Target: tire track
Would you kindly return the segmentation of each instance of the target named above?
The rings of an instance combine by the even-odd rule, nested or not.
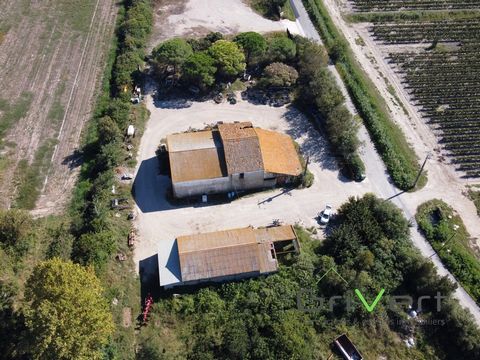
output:
[[[34,215],[42,215],[60,210],[68,200],[79,169],[70,168],[66,158],[74,152],[79,142],[84,123],[88,121],[91,117],[96,86],[99,82],[102,68],[101,64],[107,53],[116,13],[115,5],[113,1],[104,2],[99,6],[101,2],[97,0],[95,13],[92,17],[89,34],[84,45],[80,62],[75,77],[73,86],[70,92],[61,127],[57,137],[58,141],[51,159],[51,167],[43,183],[42,194],[37,204]]]

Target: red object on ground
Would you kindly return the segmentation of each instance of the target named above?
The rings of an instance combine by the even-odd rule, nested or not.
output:
[[[151,307],[153,303],[153,299],[151,295],[150,294],[146,297],[145,301],[143,315],[143,322],[146,323],[148,315],[150,311]]]

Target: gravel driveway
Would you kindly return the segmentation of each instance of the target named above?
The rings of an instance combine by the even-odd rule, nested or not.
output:
[[[213,101],[199,102],[178,101],[170,102],[156,102],[148,95],[147,104],[151,114],[139,151],[139,165],[136,171],[135,194],[139,215],[136,222],[140,235],[136,247],[134,259],[136,263],[160,253],[166,263],[175,238],[179,235],[227,229],[251,225],[260,226],[271,224],[275,218],[287,223],[300,223],[306,227],[317,226],[315,216],[322,210],[326,203],[332,204],[335,209],[349,197],[375,191],[368,179],[361,183],[350,182],[340,176],[335,160],[329,152],[322,136],[299,111],[292,107],[282,107],[276,108],[265,105],[256,105],[241,100],[235,105],[224,103],[217,105]],[[218,121],[230,122],[237,121],[250,121],[256,126],[289,134],[299,144],[304,155],[310,157],[309,169],[315,176],[313,187],[306,189],[296,189],[286,192],[281,189],[257,193],[234,201],[228,204],[214,205],[194,204],[190,206],[174,207],[166,201],[165,194],[169,185],[169,177],[159,175],[159,167],[155,152],[161,140],[169,134],[184,131],[190,127],[199,129]]]

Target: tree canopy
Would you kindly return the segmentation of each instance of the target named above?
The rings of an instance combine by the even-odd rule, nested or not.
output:
[[[172,65],[176,69],[184,63],[187,58],[193,54],[192,46],[184,39],[180,38],[175,38],[166,41],[157,46],[152,52],[153,58],[158,64],[167,65]]]
[[[270,39],[269,44],[269,56],[272,62],[288,62],[292,61],[295,57],[296,53],[296,45],[294,41],[290,39],[286,36],[282,34],[274,37]]]
[[[261,56],[266,53],[267,47],[267,42],[264,37],[260,34],[256,32],[245,32],[239,34],[234,38],[234,42],[235,42],[241,46],[245,53],[246,57],[247,64],[250,64],[252,58]]]
[[[217,40],[208,50],[209,55],[214,59],[218,67],[219,74],[224,76],[231,77],[235,76],[244,71],[246,67],[245,60],[245,56],[236,43],[230,41],[224,40]]]
[[[91,268],[85,268],[80,265],[54,258],[43,262],[36,266],[27,282],[25,295],[29,302],[25,311],[26,323],[31,335],[31,352],[34,359],[100,359],[102,349],[106,344],[114,329],[112,317],[99,280]]]
[[[217,70],[215,65],[215,61],[208,53],[204,52],[197,52],[192,55],[188,57],[183,65],[183,76],[189,81],[194,83],[202,88],[213,85],[215,81],[215,74]]]
[[[0,210],[0,243],[9,246],[14,246],[18,244],[21,240],[24,240],[30,230],[32,220],[28,213],[20,210],[8,210],[6,211]]]

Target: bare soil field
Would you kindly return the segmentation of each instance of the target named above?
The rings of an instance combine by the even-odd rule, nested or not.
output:
[[[0,97],[0,130],[0,159],[0,207],[6,208],[14,206],[20,191],[29,194],[24,184],[30,182],[36,184],[33,188],[41,192],[34,213],[39,216],[61,211],[69,197],[76,178],[75,150],[78,146],[84,123],[90,119],[95,97],[107,52],[111,43],[117,10],[116,2],[112,0],[61,0],[19,1],[9,0],[2,2],[2,11],[0,17],[0,31],[3,35],[0,45],[0,83],[4,84],[4,92]]]
[[[286,20],[278,21],[272,21],[264,18],[255,12],[242,0],[156,0],[155,13],[155,25],[151,40],[152,47],[162,41],[172,37],[189,36],[203,36],[213,31],[217,31],[223,34],[232,34],[244,31],[255,31],[260,32],[283,31],[287,28],[295,33],[295,22]]]

